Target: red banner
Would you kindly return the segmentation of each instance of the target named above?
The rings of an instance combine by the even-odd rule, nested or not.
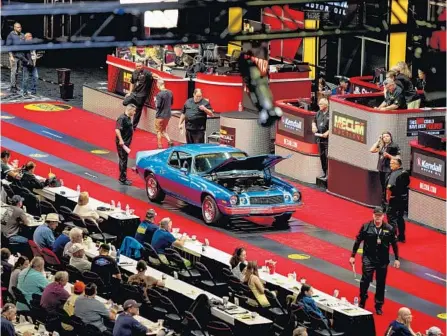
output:
[[[316,155],[319,153],[317,144],[306,143],[286,136],[277,133],[276,135],[276,139],[275,141],[276,145],[290,149],[294,151],[299,152],[305,154]]]
[[[446,200],[446,188],[442,186],[437,185],[433,183],[425,181],[421,179],[413,177],[411,177],[410,184],[410,189],[418,192],[420,192],[430,196],[436,197],[441,199]]]

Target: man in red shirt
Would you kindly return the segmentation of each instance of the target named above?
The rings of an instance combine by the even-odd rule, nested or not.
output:
[[[42,295],[40,305],[41,303],[42,308],[46,309],[49,313],[54,312],[59,309],[62,309],[65,303],[68,299],[70,295],[64,288],[64,287],[68,282],[69,277],[67,272],[63,271],[60,271],[55,274],[54,281],[47,286],[44,290]]]

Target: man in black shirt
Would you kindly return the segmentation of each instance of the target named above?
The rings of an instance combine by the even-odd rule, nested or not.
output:
[[[395,269],[400,267],[397,242],[394,228],[390,225],[383,222],[384,214],[381,207],[375,207],[373,215],[373,221],[366,224],[362,225],[355,241],[349,262],[353,265],[355,264],[355,254],[363,241],[362,276],[360,284],[360,307],[364,309],[368,295],[368,289],[373,277],[374,272],[376,272],[376,283],[375,306],[377,315],[383,315],[382,308],[384,303],[385,281],[386,281],[387,269],[389,262],[389,248],[392,244],[395,259],[394,264]]]
[[[108,285],[112,283],[112,278],[121,279],[121,274],[115,259],[110,256],[109,257],[110,247],[108,244],[102,244],[99,251],[99,255],[95,257],[92,261],[91,271],[99,275],[99,277],[103,280],[104,284]]]
[[[30,190],[31,191],[34,189],[41,189],[45,188],[48,184],[48,179],[44,181],[38,179],[34,173],[35,173],[36,164],[34,162],[30,161],[25,166],[23,170],[23,174],[20,180],[22,186]]]
[[[391,79],[387,79],[384,84],[386,90],[385,99],[377,109],[382,110],[387,110],[406,109],[407,107],[405,97],[401,87],[397,86],[395,81]]]
[[[136,112],[136,106],[132,104],[127,105],[124,113],[117,118],[115,130],[116,136],[116,142],[117,150],[119,158],[119,169],[120,171],[119,182],[124,185],[131,185],[131,181],[127,180],[127,169],[128,155],[130,151],[129,147],[131,143],[134,131],[132,123],[132,118]]]
[[[200,89],[195,89],[193,94],[193,98],[189,98],[185,103],[183,109],[182,114],[179,121],[179,128],[182,132],[184,127],[186,128],[186,139],[188,144],[197,143],[204,143],[205,141],[206,122],[208,116],[214,116],[212,108],[209,102],[205,99],[203,99],[202,93]],[[185,121],[185,127],[183,124]]]
[[[388,176],[386,183],[387,193],[386,198],[388,206],[387,207],[387,216],[389,223],[393,226],[395,230],[398,230],[398,238],[399,242],[405,242],[405,228],[404,211],[405,211],[408,199],[408,187],[410,182],[410,178],[408,172],[402,169],[402,162],[400,158],[395,158],[390,161],[391,172]]]
[[[325,98],[321,98],[318,103],[320,109],[315,116],[315,118],[312,124],[312,130],[317,138],[317,142],[319,147],[320,158],[323,174],[320,178],[325,179],[327,178],[327,168],[328,146],[329,127],[329,123],[328,100]]]
[[[171,108],[173,101],[173,96],[172,91],[165,88],[164,81],[158,79],[157,85],[160,91],[155,98],[156,105],[155,128],[157,135],[158,148],[160,149],[163,148],[162,143],[162,136],[166,138],[170,147],[174,145],[166,131],[169,121],[171,117]]]
[[[132,74],[130,87],[129,92],[123,102],[124,105],[131,104],[136,105],[136,110],[135,115],[133,121],[133,129],[136,129],[140,120],[143,107],[145,103],[150,92],[151,87],[153,79],[157,79],[160,77],[158,75],[154,74],[148,70],[143,68],[143,63],[139,60],[136,64],[136,70]]]
[[[188,67],[192,65],[194,61],[192,57],[184,53],[183,49],[181,45],[176,45],[174,48],[175,57],[174,62],[167,64],[167,66],[172,67]]]
[[[22,51],[15,51],[13,52],[9,52],[9,56],[11,71],[10,80],[11,92],[14,93],[18,92],[17,81],[20,67],[22,62],[26,61],[25,57],[25,53]],[[13,27],[13,31],[9,33],[6,39],[6,45],[18,45],[23,43],[25,39],[24,35],[22,31],[21,23],[15,22]]]

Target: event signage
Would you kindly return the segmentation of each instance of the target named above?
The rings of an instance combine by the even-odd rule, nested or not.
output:
[[[320,3],[314,3],[310,2],[305,4],[301,7],[304,11],[308,10],[319,11],[329,13],[333,13],[339,15],[345,15],[347,14],[348,6],[348,2],[346,1],[331,1],[333,2],[328,1],[330,2]]]
[[[418,174],[434,179],[444,182],[445,180],[445,161],[437,158],[428,156],[418,152],[414,152],[413,159],[413,165],[412,169],[413,173]]]
[[[220,129],[220,134],[219,143],[221,144],[228,145],[234,147],[236,146],[235,135],[236,137],[236,129],[231,127],[223,126],[221,124]]]
[[[332,117],[332,133],[339,136],[358,142],[366,144],[367,126],[367,121],[350,116],[334,111]]]
[[[295,135],[296,136],[303,137],[304,135],[304,118],[299,117],[288,113],[284,112],[278,124],[278,129],[284,132]]]
[[[427,181],[424,181],[415,177],[412,177],[410,181],[410,189],[435,197],[440,198],[445,200],[446,198],[446,189],[445,187],[434,184]]]
[[[407,136],[417,136],[419,131],[425,131],[430,134],[435,135],[441,135],[445,134],[445,116],[436,116],[432,117],[413,117],[407,119]]]

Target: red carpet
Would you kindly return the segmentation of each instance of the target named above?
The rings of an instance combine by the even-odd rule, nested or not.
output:
[[[305,253],[351,271],[352,268],[348,261],[352,252],[345,249],[316,238],[307,235],[303,233],[276,233],[263,236],[287,246],[301,250]],[[391,267],[391,262],[387,277],[387,284],[397,289],[402,290],[410,294],[424,299],[444,307],[445,304],[446,290],[444,286],[438,285],[403,271]],[[356,263],[356,271],[361,278],[361,255],[357,254]],[[423,291],[419,290],[424,287]]]
[[[114,140],[114,121],[74,107],[70,110],[57,112],[40,112],[25,110],[23,104],[2,104],[2,110],[17,116],[53,129],[114,152],[116,151]],[[361,224],[371,219],[371,210],[367,208],[314,189],[295,183],[298,188],[302,191],[305,204],[295,213],[294,217],[313,225],[354,239]],[[401,257],[446,274],[445,235],[412,223],[407,222],[407,244],[401,244]],[[102,159],[101,164],[96,164],[98,157],[93,155],[85,156],[85,152],[78,150],[72,152],[76,154],[76,159],[80,159],[79,164],[104,173],[110,176],[116,177],[118,173],[117,167],[113,169],[114,164],[106,163]],[[137,130],[132,146],[131,156],[134,156],[137,151],[157,148],[155,135]],[[53,150],[51,146],[39,147],[44,151],[50,152],[69,161],[75,156],[62,150]],[[426,255],[436,255],[438,258],[426,258]],[[30,143],[35,143],[34,136],[29,139]],[[103,133],[98,137],[98,129]],[[5,127],[8,123],[2,123]]]
[[[158,219],[168,216],[173,220],[175,226],[190,233],[194,232],[200,240],[208,238],[213,246],[229,253],[233,251],[236,246],[245,246],[248,250],[248,257],[253,256],[262,263],[265,259],[273,259],[278,261],[277,269],[280,273],[285,274],[295,271],[299,276],[303,276],[307,279],[309,283],[313,283],[318,288],[331,294],[336,287],[340,291],[340,295],[352,300],[353,297],[358,295],[358,288],[330,276],[313,270],[301,264],[297,264],[285,258],[280,257],[267,251],[251,245],[239,240],[187,219],[175,213],[169,212],[164,209],[151,205],[115,191],[52,166],[39,162],[37,166],[36,173],[40,175],[45,176],[50,170],[60,178],[63,178],[65,183],[68,187],[73,188],[78,184],[82,185],[82,190],[88,190],[91,196],[103,200],[110,200],[108,199],[120,200],[122,204],[130,204],[135,210],[137,215],[144,216],[148,207],[154,208],[158,214]],[[395,318],[396,313],[400,305],[388,299],[383,316],[375,316],[377,335],[383,334],[390,321]],[[440,325],[440,320],[417,311],[413,311],[414,319],[413,326],[415,330],[426,330],[429,326],[436,325]],[[30,159],[22,155],[12,152],[12,159],[18,159],[22,162]]]

